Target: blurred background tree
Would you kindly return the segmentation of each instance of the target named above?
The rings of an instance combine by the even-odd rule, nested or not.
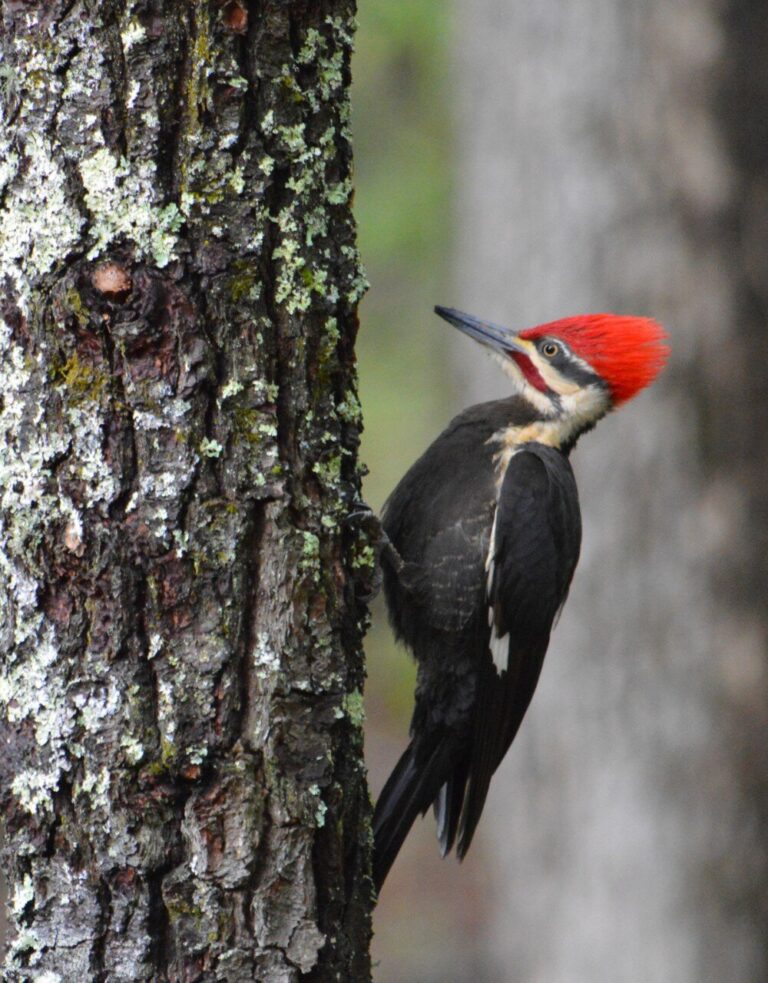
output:
[[[477,843],[461,869],[438,859],[431,820],[417,826],[389,878],[376,917],[377,982],[570,983],[756,983],[768,978],[768,785],[765,585],[768,560],[768,457],[765,274],[768,244],[768,9],[756,1],[544,0],[535,4],[379,0],[361,5],[355,95],[358,220],[372,289],[363,307],[360,355],[370,502],[378,508],[400,475],[458,408],[504,392],[503,380],[465,339],[453,338],[429,313],[434,302],[451,304],[517,328],[571,313],[606,309],[658,316],[670,330],[674,357],[662,383],[583,442],[574,456],[584,507],[586,545],[528,720],[494,783]],[[376,793],[404,744],[411,703],[413,668],[395,648],[380,609],[369,642],[369,760]]]

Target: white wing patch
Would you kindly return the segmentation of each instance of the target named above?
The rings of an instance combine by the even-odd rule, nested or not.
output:
[[[496,632],[495,626],[493,626],[489,645],[494,664],[499,675],[507,671],[508,667],[509,649],[509,634],[499,637]]]
[[[499,676],[508,670],[509,648],[509,638],[508,633],[502,636],[498,634],[497,627],[494,620],[493,606],[489,602],[488,611],[488,620],[491,631],[489,646],[494,665]],[[494,557],[495,553],[496,514],[495,512],[486,561],[487,580],[486,585],[486,596],[489,601],[491,596],[495,571]]]

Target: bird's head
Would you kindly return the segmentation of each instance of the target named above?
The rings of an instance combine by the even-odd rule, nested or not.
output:
[[[627,401],[652,382],[665,364],[669,354],[664,329],[655,321],[648,318],[601,313],[575,316],[551,322],[516,333],[504,328],[452,309],[436,307],[435,311],[447,321],[490,348],[515,384],[516,388],[548,416],[572,420],[575,433],[588,428],[609,410]]]

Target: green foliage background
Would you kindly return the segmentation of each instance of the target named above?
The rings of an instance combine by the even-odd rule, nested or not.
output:
[[[450,132],[448,108],[444,90],[448,27],[444,6],[431,0],[378,0],[362,4],[354,70],[353,111],[356,163],[356,209],[360,246],[372,288],[362,304],[359,351],[361,387],[366,419],[365,454],[372,472],[366,489],[373,506],[379,506],[418,448],[430,438],[446,404],[441,395],[444,366],[439,343],[443,326],[430,311],[440,301],[451,229],[450,200]]]
[[[377,512],[398,479],[439,430],[449,409],[444,392],[446,367],[440,342],[442,325],[431,312],[440,300],[446,276],[451,227],[450,190],[451,174],[449,109],[445,95],[447,64],[448,24],[445,6],[432,0],[369,0],[360,6],[353,90],[353,116],[356,163],[355,211],[359,225],[359,243],[371,286],[361,306],[361,327],[358,345],[361,399],[366,422],[361,455],[370,472],[365,482],[365,498]],[[367,700],[369,714],[392,712],[403,721],[411,706],[413,674],[403,653],[396,653],[379,600],[367,646],[370,677]]]

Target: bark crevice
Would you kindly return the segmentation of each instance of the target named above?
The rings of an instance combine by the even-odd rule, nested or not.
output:
[[[5,851],[17,934],[6,956],[6,979],[22,981],[48,972],[69,979],[199,981],[368,979],[369,899],[347,898],[368,876],[367,802],[359,718],[347,712],[347,700],[361,690],[364,612],[358,600],[356,551],[367,545],[344,534],[345,504],[359,497],[354,356],[355,308],[362,289],[350,209],[348,79],[353,5],[329,0],[318,5],[246,4],[247,30],[219,4],[175,0],[159,7],[129,0],[98,6],[76,2],[42,11],[24,4],[3,7],[0,51],[19,83],[0,92],[0,229],[0,281],[4,286],[0,340],[5,398],[0,406],[0,643],[0,742],[0,807],[8,819]],[[322,910],[326,898],[355,909],[326,944],[336,915]]]

